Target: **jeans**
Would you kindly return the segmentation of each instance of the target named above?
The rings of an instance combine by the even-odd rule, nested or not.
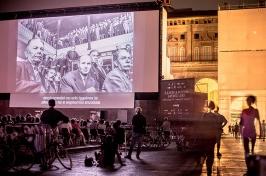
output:
[[[139,156],[141,152],[141,148],[142,144],[143,134],[141,133],[137,133],[133,132],[132,139],[129,151],[128,156],[132,156],[131,155],[133,151],[133,149],[136,143],[138,145],[137,150],[137,154],[135,155]]]

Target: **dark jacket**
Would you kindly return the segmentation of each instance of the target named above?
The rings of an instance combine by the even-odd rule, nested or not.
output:
[[[144,116],[140,113],[139,113],[135,115],[134,114],[132,121],[133,128],[133,132],[138,133],[145,134],[146,132],[146,120]]]
[[[61,121],[65,122],[63,123],[67,123],[69,122],[69,118],[63,114],[59,111],[53,108],[50,108],[46,110],[42,113],[41,117],[41,121],[43,124],[47,124],[51,126],[53,128],[57,127],[57,123]]]

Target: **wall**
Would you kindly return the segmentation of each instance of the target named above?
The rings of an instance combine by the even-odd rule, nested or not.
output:
[[[266,13],[266,9],[259,8],[257,9],[233,10],[218,11],[219,22],[218,29],[219,35],[218,72],[219,97],[220,107],[220,112],[226,116],[230,122],[238,120],[238,119],[232,116],[232,111],[237,110],[241,112],[240,108],[245,106],[245,101],[237,109],[233,104],[234,99],[238,98],[241,99],[250,94],[257,96],[257,107],[260,112],[261,119],[266,119],[266,80],[265,76],[266,72],[265,68],[266,66],[266,45],[265,41],[266,35],[266,26],[265,21]]]

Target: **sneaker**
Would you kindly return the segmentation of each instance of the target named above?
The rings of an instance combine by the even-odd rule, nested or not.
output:
[[[131,160],[132,159],[130,155],[127,155],[124,157]]]

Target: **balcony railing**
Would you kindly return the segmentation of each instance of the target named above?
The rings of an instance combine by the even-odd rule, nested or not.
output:
[[[227,3],[219,4],[219,8],[217,9],[222,10],[231,10],[246,9],[262,8],[265,8],[266,6],[266,1],[258,1],[258,3],[246,3],[248,2],[244,3],[246,2],[239,4],[233,4]]]
[[[181,56],[169,56],[171,62],[208,62],[217,61],[218,57],[217,59],[217,56],[207,55],[201,55],[203,56],[199,56],[197,59],[192,57],[192,60],[191,57]]]

